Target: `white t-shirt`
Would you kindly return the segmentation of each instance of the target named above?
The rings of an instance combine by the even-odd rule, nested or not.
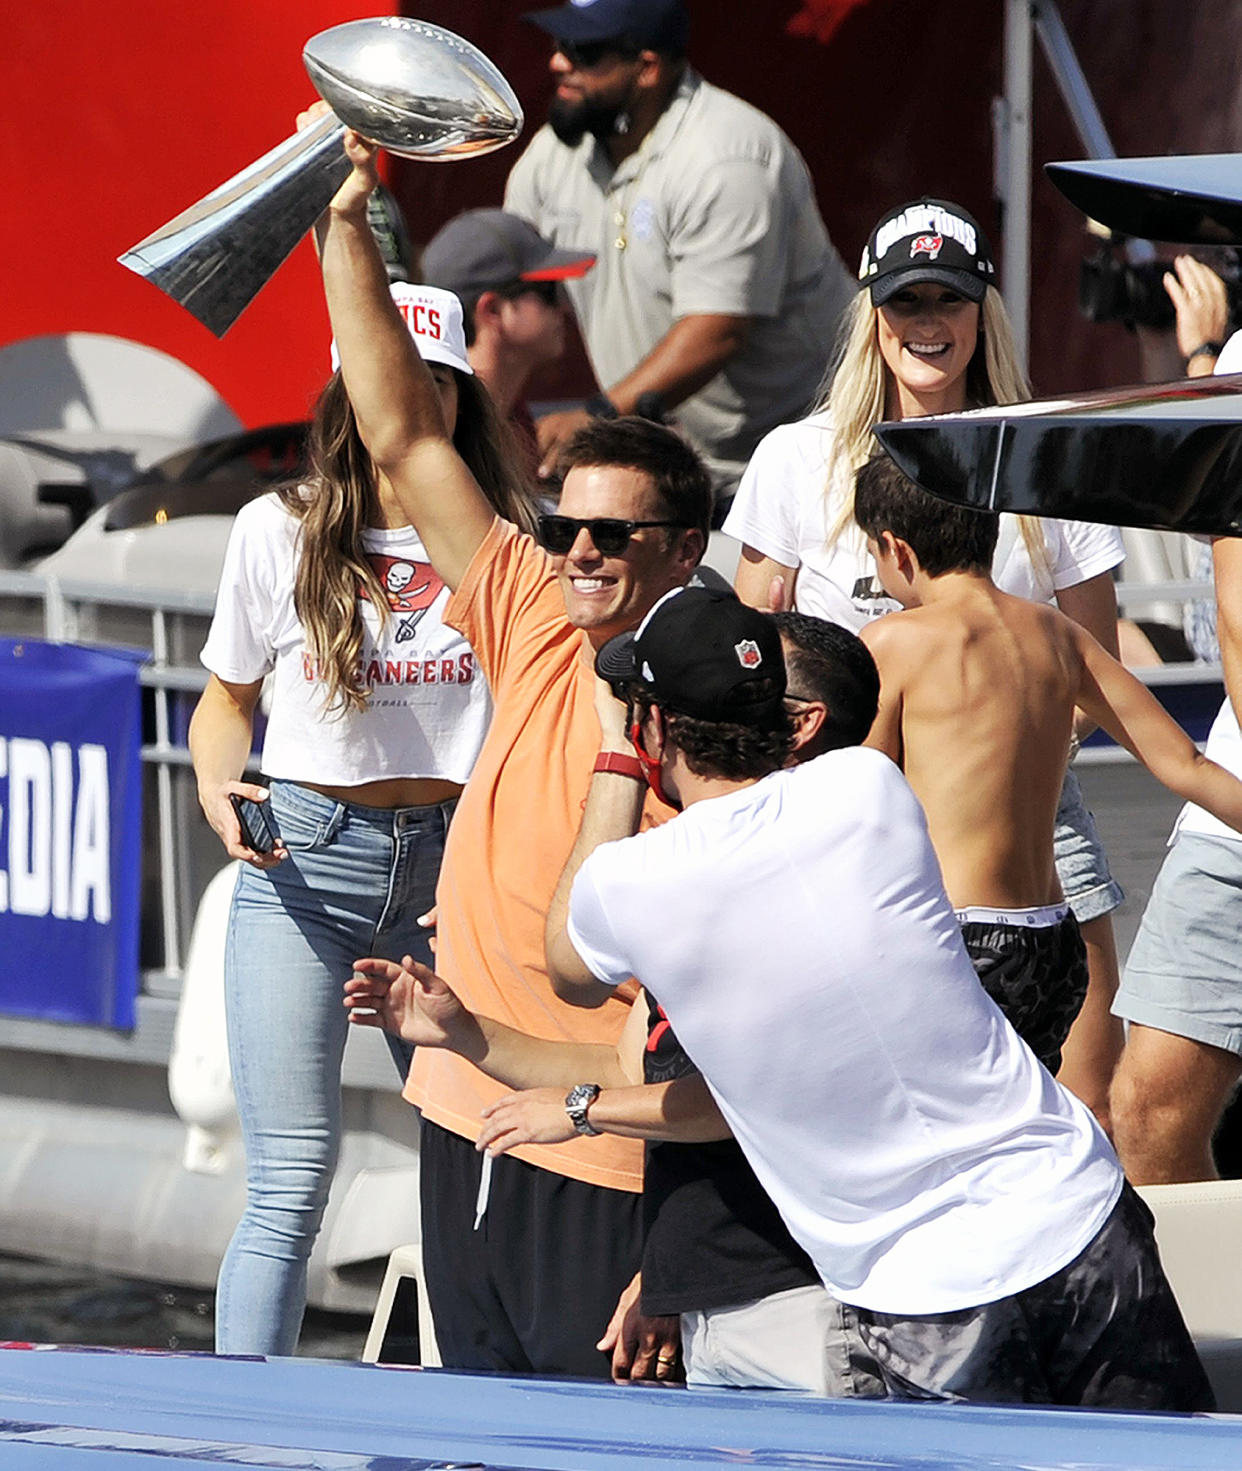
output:
[[[834,433],[828,411],[774,429],[758,445],[744,473],[723,528],[726,533],[785,566],[798,568],[794,597],[797,610],[825,618],[857,631],[872,617],[894,610],[899,606],[881,592],[863,535],[852,520],[829,547],[828,534],[837,522],[843,501],[839,482],[828,488]],[[1052,601],[1057,591],[1085,581],[1120,564],[1125,554],[1119,530],[1098,524],[1044,519],[1046,565],[1033,565],[1016,516],[1002,514],[993,571],[994,580],[1005,592],[1042,602]]]
[[[1096,1235],[1120,1193],[1122,1178],[1115,1156],[1086,1108],[1052,1080],[979,985],[943,886],[921,808],[897,766],[875,750],[853,748],[828,754],[728,795],[700,802],[657,830],[597,848],[580,870],[571,894],[569,938],[595,977],[612,988],[634,975],[663,1005],[680,1040],[701,1071],[761,1182],[834,1295],[848,1303],[900,1315],[950,1312],[996,1300],[1040,1282],[1072,1260]]]
[[[1222,704],[1211,728],[1204,750],[1205,755],[1242,780],[1242,738],[1237,717],[1228,698]],[[1179,814],[1170,837],[1170,844],[1181,832],[1227,839],[1233,842],[1242,841],[1242,834],[1206,810],[1193,803],[1187,803]]]
[[[388,594],[389,611],[382,630],[378,613],[368,596],[360,597],[365,634],[363,676],[372,693],[365,711],[327,712],[324,683],[319,677],[293,604],[301,524],[272,493],[246,504],[236,516],[225,558],[213,621],[201,658],[206,667],[226,682],[249,683],[274,673],[271,708],[262,754],[262,770],[270,777],[346,786],[387,778],[438,778],[465,783],[491,720],[491,697],[468,643],[441,620],[450,592],[432,568],[413,527],[363,532],[363,546]]]

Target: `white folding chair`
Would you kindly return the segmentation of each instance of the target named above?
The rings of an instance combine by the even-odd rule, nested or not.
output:
[[[1221,1409],[1242,1413],[1242,1180],[1143,1186],[1138,1191],[1155,1214],[1157,1239],[1164,1268],[1213,1386]]]
[[[441,1362],[424,1278],[421,1243],[413,1243],[396,1248],[390,1256],[362,1356],[364,1362],[381,1362],[392,1313],[399,1294],[404,1298],[406,1288],[411,1284],[416,1293],[420,1362],[423,1367],[438,1367]]]

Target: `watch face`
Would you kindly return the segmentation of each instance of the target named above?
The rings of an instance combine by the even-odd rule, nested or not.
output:
[[[576,1130],[581,1133],[594,1135],[600,1133],[590,1124],[587,1114],[587,1110],[592,1102],[597,1098],[600,1090],[598,1085],[585,1083],[574,1086],[566,1097],[565,1104],[567,1113]]]

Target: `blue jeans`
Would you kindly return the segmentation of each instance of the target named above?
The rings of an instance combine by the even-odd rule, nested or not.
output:
[[[341,1124],[340,1073],[347,1028],[342,989],[355,958],[368,954],[430,961],[427,934],[415,921],[432,906],[447,827],[455,802],[387,810],[342,803],[290,782],[271,783],[271,812],[290,856],[268,872],[242,866],[233,898],[226,951],[226,997],[230,1062],[247,1158],[247,1204],[221,1265],[216,1305],[216,1346],[219,1353],[288,1355],[294,1352],[305,1306],[307,1262],[320,1226],[338,1156]],[[410,1057],[393,1051],[404,1074]]]

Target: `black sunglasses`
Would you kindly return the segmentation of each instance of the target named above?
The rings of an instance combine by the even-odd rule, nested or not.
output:
[[[563,56],[575,70],[591,70],[611,54],[626,59],[635,59],[640,53],[622,40],[614,38],[580,43],[565,39],[554,39],[554,52]]]
[[[534,295],[549,307],[557,306],[561,299],[561,290],[559,282],[554,280],[538,280],[530,281],[520,279],[501,288],[498,293],[505,300],[516,300],[525,295]]]
[[[556,514],[545,514],[538,517],[539,540],[543,547],[553,554],[562,555],[569,552],[582,529],[586,528],[595,547],[602,555],[613,556],[623,554],[637,529],[653,527],[685,528],[685,523],[668,520],[630,520],[615,518],[597,518],[579,519]]]

